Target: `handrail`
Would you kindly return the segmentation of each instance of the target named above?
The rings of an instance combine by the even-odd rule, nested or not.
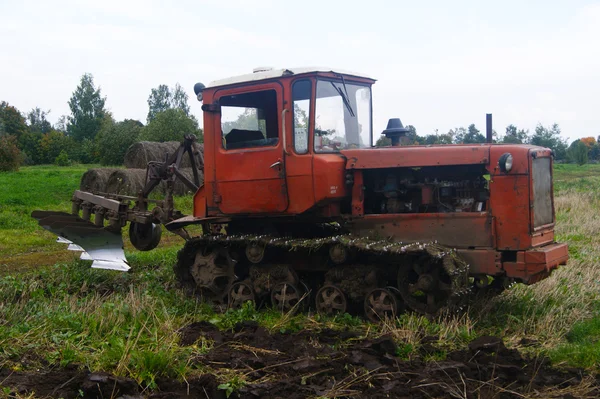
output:
[[[287,148],[286,131],[286,113],[290,111],[288,110],[290,109],[284,108],[281,115],[282,119],[282,124],[283,144],[283,148],[285,155],[289,155]]]

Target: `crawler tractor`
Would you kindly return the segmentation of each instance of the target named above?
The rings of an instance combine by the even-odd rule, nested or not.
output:
[[[130,241],[140,250],[152,250],[159,242],[162,225],[186,239],[173,269],[182,286],[191,293],[223,307],[237,307],[248,300],[289,311],[308,306],[326,314],[362,312],[373,321],[409,309],[429,315],[462,305],[467,292],[483,290],[500,290],[515,282],[532,284],[543,279],[568,259],[567,245],[555,242],[551,149],[527,145],[498,145],[494,144],[403,146],[407,131],[398,119],[391,119],[384,133],[392,141],[390,147],[373,147],[371,87],[376,80],[360,74],[323,69],[299,69],[263,70],[194,87],[204,118],[204,160],[197,166],[192,158],[195,137],[187,135],[178,152],[148,166],[146,188],[135,197],[75,191],[72,213],[34,211],[42,226],[58,234],[60,240],[94,261],[93,267],[127,270],[120,230],[129,222]],[[163,179],[169,188],[178,177],[195,192],[193,214],[185,216],[176,211],[168,189],[165,200],[149,200],[148,195]],[[183,156],[189,155],[194,168],[203,168],[204,183],[188,180],[178,170]],[[201,224],[203,234],[192,238],[186,227]]]

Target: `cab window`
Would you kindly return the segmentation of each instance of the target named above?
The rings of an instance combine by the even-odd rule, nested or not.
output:
[[[306,154],[308,151],[309,136],[308,132],[309,128],[309,120],[311,100],[311,84],[310,80],[303,79],[295,82],[292,87],[292,92],[294,116],[294,151],[298,154]]]
[[[276,90],[265,90],[256,92],[231,95],[220,97],[219,102],[221,109],[221,123],[223,148],[228,150],[233,149],[272,146],[276,146],[279,141],[277,102]]]

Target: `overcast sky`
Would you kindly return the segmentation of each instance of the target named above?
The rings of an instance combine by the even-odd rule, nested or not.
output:
[[[161,84],[181,84],[188,92],[193,113],[201,120],[200,104],[195,100],[192,89],[195,82],[205,82],[250,72],[257,66],[285,67],[324,66],[366,73],[379,80],[373,88],[375,133],[376,139],[390,117],[400,117],[405,124],[413,124],[421,135],[475,123],[483,132],[486,112],[494,114],[494,128],[501,134],[509,123],[532,130],[539,124],[558,123],[568,139],[600,135],[600,1],[567,0],[561,1],[390,1],[234,0],[154,1],[102,0],[0,1],[0,98],[24,112],[36,107],[51,109],[50,120],[54,123],[61,115],[70,113],[67,102],[84,72],[92,73],[116,119],[132,118],[146,121],[149,90]]]

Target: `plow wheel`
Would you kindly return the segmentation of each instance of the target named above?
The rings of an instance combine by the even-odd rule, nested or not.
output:
[[[141,251],[148,251],[154,249],[159,244],[161,237],[161,228],[160,224],[131,222],[129,229],[129,237],[132,244],[135,248]]]
[[[228,292],[229,285],[235,280],[234,267],[235,263],[225,248],[219,247],[214,248],[208,248],[203,251],[199,251],[196,255],[194,263],[191,267],[190,272],[198,288],[200,288],[202,295],[216,302],[223,302]]]
[[[242,282],[235,283],[230,287],[228,297],[228,304],[229,308],[237,309],[242,307],[242,305],[248,301],[255,303],[255,297],[253,288],[250,282]]]
[[[398,288],[403,300],[408,307],[420,313],[435,315],[443,308],[449,306],[453,295],[453,282],[451,277],[440,264],[433,264],[421,261],[422,262],[414,262],[409,266],[400,269],[398,275]]]
[[[341,289],[333,285],[327,285],[320,288],[315,297],[317,311],[324,314],[329,315],[342,314],[347,311],[347,299]]]
[[[283,312],[295,311],[299,308],[304,292],[296,285],[284,282],[276,285],[271,292],[271,301],[274,308]]]
[[[364,302],[364,309],[366,317],[371,321],[376,323],[387,318],[394,318],[398,313],[398,301],[395,293],[388,289],[384,288],[375,288],[366,295]]]

